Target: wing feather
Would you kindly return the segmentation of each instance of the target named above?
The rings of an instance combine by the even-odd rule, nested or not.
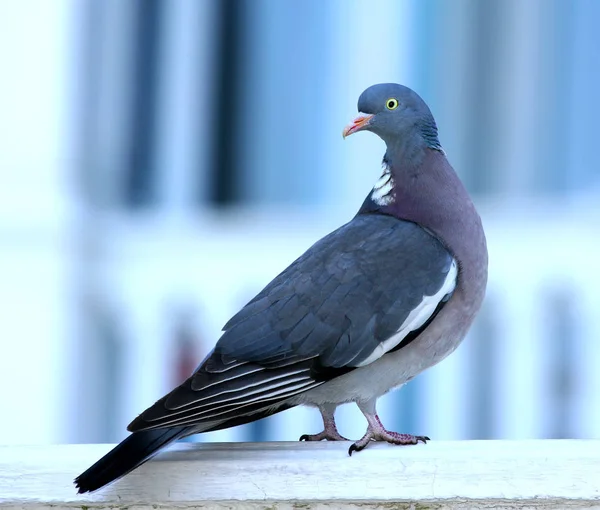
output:
[[[355,368],[370,363],[390,350],[400,348],[406,338],[412,339],[440,309],[454,290],[453,257],[437,239],[417,225],[381,215],[359,215],[349,223],[318,242],[277,277],[226,324],[222,335],[214,349],[188,380],[139,416],[128,428],[133,431],[167,426],[201,424],[213,429],[232,423],[248,423],[252,414],[261,417],[288,406],[286,400],[300,392],[306,391]]]

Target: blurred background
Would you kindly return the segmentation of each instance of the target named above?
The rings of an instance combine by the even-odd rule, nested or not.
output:
[[[600,1],[584,0],[0,0],[0,443],[116,442],[125,436],[126,423],[185,378],[216,342],[227,319],[317,239],[351,218],[379,175],[384,143],[367,133],[342,141],[341,128],[356,115],[357,96],[370,84],[393,81],[413,87],[426,99],[438,121],[441,141],[483,216],[490,247],[490,281],[486,304],[466,342],[448,359],[380,402],[380,415],[389,428],[439,439],[600,437],[600,143],[597,123],[600,116]],[[294,409],[255,424],[203,436],[201,440],[296,440],[301,434],[319,432],[322,423],[315,409]],[[360,438],[367,423],[352,405],[338,410],[341,433]]]

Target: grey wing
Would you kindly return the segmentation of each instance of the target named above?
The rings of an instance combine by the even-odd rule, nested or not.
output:
[[[355,216],[350,222],[319,241],[277,277],[225,325],[223,334],[213,350],[190,379],[147,410],[129,426],[132,431],[157,427],[205,423],[212,429],[215,423],[244,423],[252,419],[238,419],[241,415],[250,416],[275,407],[295,394],[309,390],[334,377],[374,361],[387,352],[398,347],[436,314],[454,290],[457,268],[452,256],[437,239],[415,224],[380,215]]]

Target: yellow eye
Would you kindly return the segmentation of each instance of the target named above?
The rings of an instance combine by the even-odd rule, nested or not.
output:
[[[397,108],[399,104],[396,98],[391,98],[386,101],[386,108],[390,110],[393,110]]]

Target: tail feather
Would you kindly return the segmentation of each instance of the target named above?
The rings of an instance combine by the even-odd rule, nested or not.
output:
[[[148,460],[163,447],[189,432],[190,427],[182,426],[167,428],[145,430],[133,433],[74,480],[80,494],[94,491],[122,477]]]

